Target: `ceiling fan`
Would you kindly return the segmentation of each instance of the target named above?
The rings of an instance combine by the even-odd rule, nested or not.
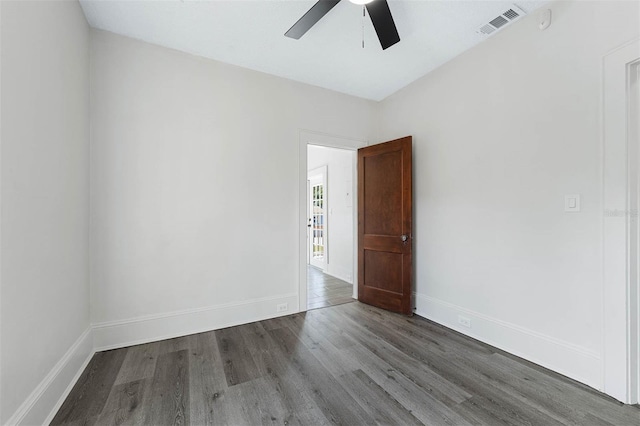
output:
[[[348,0],[352,3],[365,6],[368,12],[383,49],[384,50],[401,41],[395,25],[387,0]],[[303,15],[284,35],[295,39],[299,39],[335,6],[342,0],[319,0],[316,4]]]

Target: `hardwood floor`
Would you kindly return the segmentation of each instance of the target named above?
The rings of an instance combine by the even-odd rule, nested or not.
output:
[[[130,424],[212,424],[255,425],[259,424],[344,425],[374,424],[485,425],[640,425],[640,408],[623,405],[581,384],[418,317],[407,318],[355,302],[226,329],[99,353],[95,355],[53,420],[53,425]]]
[[[308,287],[307,300],[309,310],[329,306],[333,306],[345,303],[354,302],[353,295],[353,286],[349,283],[324,273],[319,269],[312,266],[307,266],[307,285]]]

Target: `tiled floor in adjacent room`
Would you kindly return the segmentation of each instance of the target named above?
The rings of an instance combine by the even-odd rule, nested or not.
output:
[[[352,297],[353,295],[353,286],[347,282],[324,273],[320,269],[308,265],[307,270],[308,289],[307,296],[308,309],[313,309],[338,305],[355,301]]]

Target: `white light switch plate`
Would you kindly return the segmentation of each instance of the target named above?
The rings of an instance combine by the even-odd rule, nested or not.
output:
[[[572,194],[570,195],[565,195],[565,212],[579,212],[580,210],[580,195],[578,194]]]

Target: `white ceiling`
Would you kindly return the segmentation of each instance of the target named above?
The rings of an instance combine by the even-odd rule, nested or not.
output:
[[[178,0],[161,1],[107,0],[79,0],[89,23],[93,27],[174,49],[372,100],[381,100],[485,39],[475,32],[479,27],[511,7],[514,1],[389,0],[390,8],[401,38],[399,43],[383,52],[368,16],[365,22],[365,48],[361,48],[362,36],[362,8],[346,0],[342,1],[299,40],[287,38],[284,33],[314,4],[316,0],[230,0],[226,1]],[[529,13],[547,1],[515,1],[517,6]]]

